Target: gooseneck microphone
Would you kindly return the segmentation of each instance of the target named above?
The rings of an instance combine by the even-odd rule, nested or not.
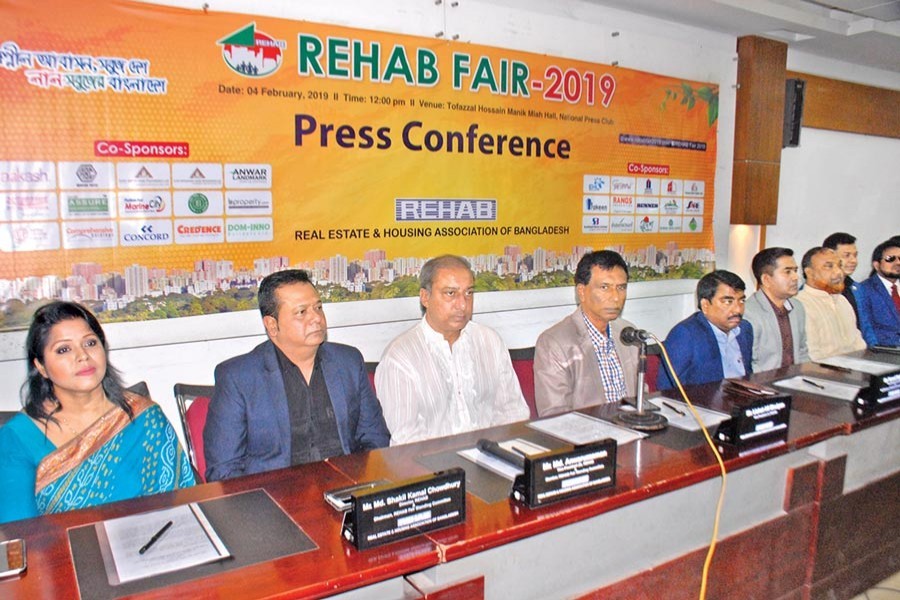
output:
[[[632,345],[636,345],[642,342],[647,342],[651,340],[653,336],[646,330],[634,328],[629,326],[623,329],[620,335],[620,340],[625,344]]]
[[[656,408],[645,410],[644,403],[644,383],[647,361],[647,344],[654,336],[647,331],[629,326],[622,329],[619,340],[626,345],[639,345],[637,376],[635,389],[636,393],[634,405],[636,410],[632,412],[620,409],[613,419],[619,423],[639,431],[653,431],[666,428],[668,420],[657,412],[653,412]]]

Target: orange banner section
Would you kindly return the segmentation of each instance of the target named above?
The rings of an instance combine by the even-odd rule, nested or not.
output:
[[[586,249],[613,248],[625,254],[635,279],[692,277],[710,268],[713,258],[712,228],[718,87],[603,65],[481,46],[278,19],[178,10],[114,0],[86,4],[57,1],[4,3],[0,11],[5,26],[0,45],[0,96],[4,104],[0,162],[0,297],[11,304],[3,327],[22,325],[33,302],[62,297],[87,302],[107,320],[153,318],[253,308],[253,288],[260,277],[288,266],[309,268],[327,300],[393,297],[416,293],[415,274],[429,256],[451,252],[471,258],[481,290],[570,285],[574,265]]]

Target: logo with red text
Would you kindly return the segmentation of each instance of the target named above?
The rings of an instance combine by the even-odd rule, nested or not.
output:
[[[256,30],[256,23],[253,22],[217,41],[221,47],[224,61],[235,72],[246,77],[265,77],[271,75],[279,69],[283,61],[283,51],[286,47],[286,40],[276,40],[266,33]]]

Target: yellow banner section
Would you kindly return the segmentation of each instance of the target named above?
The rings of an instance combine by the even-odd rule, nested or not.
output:
[[[480,290],[571,285],[571,271],[585,249],[615,248],[627,256],[635,279],[691,277],[711,267],[718,88],[711,84],[681,80],[609,66],[482,46],[262,17],[180,10],[119,1],[79,3],[6,1],[0,8],[0,98],[4,104],[0,170],[0,299],[17,305],[61,297],[88,302],[107,319],[138,319],[250,308],[257,279],[289,265],[309,268],[330,301],[415,294],[414,276],[426,258],[441,253],[459,253],[473,260]]]

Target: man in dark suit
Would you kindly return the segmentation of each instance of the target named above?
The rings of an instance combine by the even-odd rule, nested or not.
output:
[[[892,239],[876,246],[872,256],[873,274],[860,284],[858,301],[860,318],[860,327],[867,345],[900,346],[900,281],[900,241]]]
[[[699,384],[731,377],[741,377],[752,373],[753,328],[750,323],[742,320],[745,303],[745,283],[735,274],[721,269],[705,275],[698,283],[697,291],[699,311],[676,325],[669,333],[665,345],[676,372],[683,385]],[[658,373],[658,389],[668,389],[676,386],[664,361]]]
[[[259,306],[268,339],[248,353],[225,361],[215,369],[215,387],[204,431],[207,481],[223,479],[321,460],[334,456],[388,446],[390,438],[379,404],[366,373],[362,355],[353,347],[325,341],[327,326],[321,300],[306,271],[286,270],[269,275],[259,285]]]

